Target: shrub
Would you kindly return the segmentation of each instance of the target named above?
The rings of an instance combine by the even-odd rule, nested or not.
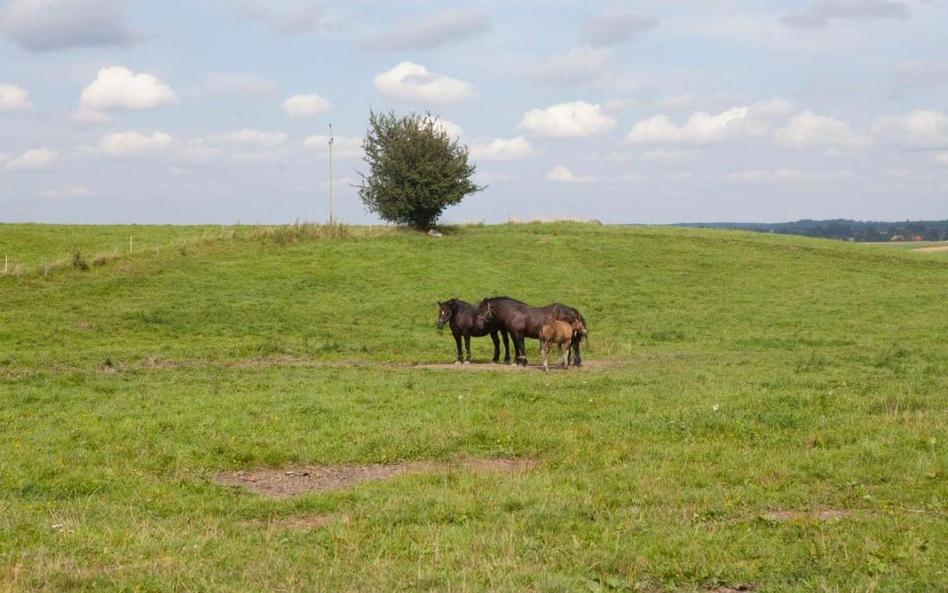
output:
[[[72,266],[82,271],[85,271],[89,270],[89,264],[85,260],[79,251],[74,251],[72,258]]]

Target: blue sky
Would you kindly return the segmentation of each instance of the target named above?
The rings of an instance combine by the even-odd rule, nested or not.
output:
[[[515,0],[450,4],[424,1],[194,0],[5,0],[0,7],[0,218],[8,222],[266,223],[326,219],[328,165],[324,137],[331,122],[337,139],[334,172],[337,216],[351,223],[375,222],[350,186],[365,168],[358,150],[369,110],[432,111],[468,147],[487,190],[444,212],[448,222],[566,217],[595,218],[606,222],[763,221],[838,217],[891,220],[948,217],[948,9],[944,0],[869,0],[594,2]]]

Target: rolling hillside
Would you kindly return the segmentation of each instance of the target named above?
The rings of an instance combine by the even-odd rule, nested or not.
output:
[[[457,228],[439,239],[402,231],[357,229],[141,228],[142,236],[168,247],[125,254],[84,270],[66,264],[45,277],[34,268],[0,280],[0,591],[290,591],[477,590],[804,591],[933,591],[944,585],[948,563],[945,478],[948,473],[948,312],[944,304],[948,259],[814,239],[740,232],[657,227],[629,228],[565,224]],[[586,369],[562,372],[489,366],[490,340],[474,340],[476,369],[441,367],[455,359],[453,338],[436,330],[437,300],[455,296],[468,300],[505,293],[539,305],[557,300],[579,307],[591,327]],[[422,469],[367,483],[276,500],[222,482],[221,476],[268,467],[291,473],[301,466],[381,467],[403,461]],[[65,257],[81,242],[90,253],[128,234],[128,229],[4,225],[3,245],[54,242]],[[474,471],[489,460],[518,460],[501,471]],[[532,364],[538,360],[536,341],[527,341]]]

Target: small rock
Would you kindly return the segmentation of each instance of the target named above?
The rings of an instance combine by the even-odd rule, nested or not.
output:
[[[443,235],[442,233],[434,229],[432,229],[427,232],[428,237],[429,236],[434,237],[442,237]]]

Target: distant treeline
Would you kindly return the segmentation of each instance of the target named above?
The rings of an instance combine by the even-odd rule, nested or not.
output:
[[[829,220],[812,220],[806,219],[793,222],[779,223],[742,223],[732,222],[710,223],[681,223],[675,226],[744,230],[757,232],[787,234],[865,242],[896,241],[948,241],[948,220],[934,221],[911,221],[897,222],[861,221],[841,219]]]

